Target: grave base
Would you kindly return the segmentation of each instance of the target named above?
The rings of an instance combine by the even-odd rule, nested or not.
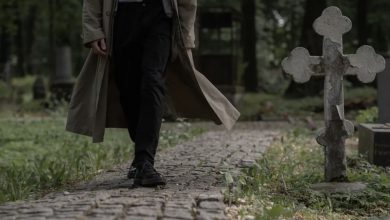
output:
[[[341,193],[345,193],[360,192],[366,189],[367,188],[366,184],[359,182],[352,183],[340,182],[331,182],[329,183],[323,183],[315,184],[311,186],[311,189],[317,192],[325,193],[328,194]]]
[[[371,163],[380,166],[390,166],[390,124],[361,124],[359,127],[359,154],[361,155]]]

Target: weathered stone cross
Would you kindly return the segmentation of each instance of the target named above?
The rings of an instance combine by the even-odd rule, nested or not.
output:
[[[375,78],[377,73],[382,72],[385,68],[385,61],[383,57],[375,53],[375,50],[370,46],[365,45],[359,48],[356,54],[348,55],[343,55],[343,45],[342,36],[352,29],[352,23],[349,18],[343,16],[341,10],[336,7],[328,7],[323,13],[314,23],[314,28],[317,33],[324,36],[323,47],[323,56],[319,57],[310,55],[307,49],[299,47],[292,51],[290,57],[284,59],[282,63],[283,68],[286,73],[291,74],[296,82],[301,83],[308,82],[313,75],[318,75],[325,76],[324,100],[325,122],[325,128],[322,130],[317,138],[317,142],[321,145],[325,147],[326,162],[325,167],[325,179],[329,182],[341,182],[347,180],[346,172],[347,168],[346,162],[345,143],[345,139],[354,133],[354,125],[349,121],[345,120],[344,113],[344,103],[343,80],[343,75],[357,75],[358,79],[365,83],[372,82]]]

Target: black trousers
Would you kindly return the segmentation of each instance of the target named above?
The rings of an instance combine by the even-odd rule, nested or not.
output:
[[[123,3],[119,3],[114,22],[113,53],[113,60],[115,68],[115,75],[120,94],[120,99],[128,124],[128,130],[131,138],[135,144],[135,157],[133,163],[134,166],[139,166],[149,160],[153,165],[159,138],[163,111],[163,102],[165,90],[164,86],[163,75],[169,58],[171,45],[171,33],[172,23],[171,18],[167,17],[164,11],[161,0],[144,0],[144,2]]]

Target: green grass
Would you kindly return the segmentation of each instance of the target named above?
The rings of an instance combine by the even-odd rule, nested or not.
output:
[[[358,111],[358,116],[357,114],[356,121],[359,123],[374,123],[378,121],[379,115],[379,110],[377,106],[364,110],[362,110]]]
[[[351,181],[359,181],[367,183],[368,187],[365,191],[352,194],[324,194],[315,192],[309,189],[311,184],[323,182],[323,168],[324,160],[322,148],[313,141],[314,134],[305,130],[297,129],[284,136],[270,148],[263,158],[259,159],[256,165],[243,171],[241,175],[234,179],[227,173],[226,178],[229,189],[226,193],[226,199],[236,206],[240,216],[252,215],[259,219],[360,219],[364,217],[390,216],[390,175],[389,170],[371,165],[356,156],[356,146],[349,149],[348,163],[349,167],[348,175]]]
[[[260,93],[244,93],[237,103],[237,107],[242,114],[241,119],[244,120],[256,120],[260,118],[266,119],[271,118],[284,118],[288,116],[298,117],[317,116],[322,119],[323,115],[323,96],[310,96],[299,98],[286,98],[282,96]],[[363,109],[375,105],[376,99],[376,89],[369,87],[362,87],[358,88],[345,88],[345,106],[348,114],[356,115],[355,110]]]
[[[10,201],[25,199],[29,197],[38,197],[46,192],[58,189],[69,184],[73,184],[79,181],[87,180],[101,172],[102,170],[111,168],[115,165],[127,162],[131,159],[133,148],[129,138],[127,132],[123,130],[108,130],[106,137],[105,142],[100,144],[92,144],[90,138],[69,133],[64,131],[65,119],[59,116],[51,116],[53,117],[33,118],[29,117],[19,118],[0,119],[0,203]],[[165,129],[161,131],[160,149],[175,145],[181,141],[186,140],[202,132],[202,129],[194,127],[187,123],[170,124],[170,129]]]

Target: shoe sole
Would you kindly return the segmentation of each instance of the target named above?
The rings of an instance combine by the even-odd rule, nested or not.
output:
[[[166,185],[166,181],[160,178],[153,178],[149,179],[145,179],[139,180],[135,179],[134,182],[134,184],[135,186],[150,187],[164,186]]]

